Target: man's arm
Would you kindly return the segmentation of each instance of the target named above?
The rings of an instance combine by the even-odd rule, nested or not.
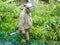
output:
[[[24,16],[21,14],[19,18],[19,23],[18,28],[19,26],[18,30],[22,32],[20,33],[25,33],[24,30],[23,24],[24,22]]]

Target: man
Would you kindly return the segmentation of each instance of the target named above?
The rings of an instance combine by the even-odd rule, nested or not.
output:
[[[29,42],[29,35],[30,29],[32,25],[31,14],[31,13],[33,6],[30,2],[26,2],[28,3],[24,4],[24,8],[22,12],[22,14],[21,12],[19,19],[20,17],[19,22],[19,29],[18,29],[21,33],[24,37],[25,35],[26,41],[26,45],[30,45]]]

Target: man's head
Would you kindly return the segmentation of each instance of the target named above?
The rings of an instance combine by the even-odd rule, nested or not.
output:
[[[24,3],[24,8],[25,6],[26,10],[28,13],[32,11],[33,10],[33,6],[32,3],[28,2],[25,4]]]

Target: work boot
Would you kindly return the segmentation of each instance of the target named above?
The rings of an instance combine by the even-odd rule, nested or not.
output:
[[[31,44],[27,39],[26,41],[26,45],[31,45]]]

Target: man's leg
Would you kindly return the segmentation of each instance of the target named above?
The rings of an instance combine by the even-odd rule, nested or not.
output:
[[[21,44],[24,45],[26,43],[25,38],[25,36],[26,38],[25,33],[20,32],[21,40]]]
[[[29,32],[26,32],[26,40],[29,40]]]
[[[29,36],[29,32],[26,32],[26,45],[30,45]]]
[[[24,40],[25,38],[25,30],[24,33],[21,32],[24,32],[20,30],[20,35]]]
[[[25,34],[26,36],[26,45],[30,45],[29,33],[29,30],[27,29]]]
[[[30,45],[29,35],[29,31],[31,30],[27,29],[23,31],[25,31],[25,33],[21,33],[21,37],[25,39],[26,41],[26,45]]]

